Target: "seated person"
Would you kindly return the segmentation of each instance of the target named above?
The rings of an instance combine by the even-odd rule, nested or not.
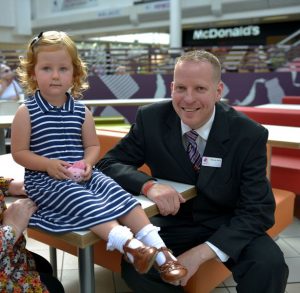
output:
[[[20,99],[20,95],[24,94],[23,93],[23,90],[15,79],[15,75],[13,71],[12,71],[10,67],[4,64],[0,64],[0,100],[14,100],[16,101]]]
[[[16,201],[6,208],[4,197],[6,194],[15,195],[25,195],[24,186],[23,181],[16,181],[10,178],[6,178],[0,177],[0,273],[0,292],[20,292],[63,293],[64,289],[60,282],[52,276],[53,272],[50,263],[42,257],[25,249],[26,240],[22,233],[26,229],[29,219],[36,208],[35,204],[28,198],[20,199]]]
[[[151,218],[152,223],[161,227],[160,235],[178,259],[187,268],[188,273],[180,282],[184,287],[188,281],[205,262],[211,259],[221,260],[232,273],[239,293],[284,293],[288,275],[288,270],[282,251],[266,232],[274,223],[275,202],[271,187],[266,175],[266,146],[268,138],[268,130],[220,101],[223,91],[224,85],[221,79],[221,66],[219,60],[209,52],[196,50],[184,53],[176,62],[171,89],[172,101],[160,102],[138,108],[136,119],[129,132],[114,148],[107,153],[96,167],[115,180],[125,189],[134,194],[142,193],[157,204],[160,215]],[[184,292],[184,288],[163,283],[153,270],[141,278],[123,261],[122,266],[122,276],[134,292],[173,292]],[[195,185],[198,195],[185,203],[176,190],[170,186],[156,182],[155,177]],[[137,169],[145,163],[149,166],[152,176],[141,172]]]

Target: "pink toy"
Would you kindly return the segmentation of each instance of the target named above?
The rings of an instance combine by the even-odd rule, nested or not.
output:
[[[68,169],[70,172],[70,177],[73,181],[77,182],[81,182],[83,180],[82,175],[84,172],[86,167],[84,161],[81,160],[76,162],[70,167]]]

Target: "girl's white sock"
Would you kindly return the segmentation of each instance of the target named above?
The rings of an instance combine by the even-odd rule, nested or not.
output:
[[[130,241],[127,246],[134,249],[145,245],[140,241],[134,238],[132,233],[128,227],[119,225],[120,226],[115,226],[110,232],[108,236],[107,249],[108,250],[112,250],[116,249],[120,251],[123,255],[124,254],[124,250],[123,248],[127,241],[130,240]],[[134,259],[132,255],[128,253],[126,255],[132,263]]]
[[[155,247],[157,248],[166,247],[166,246],[164,242],[160,236],[158,232],[161,229],[151,224],[148,224],[139,231],[135,235],[137,239],[144,243],[145,245]],[[156,260],[157,264],[160,265],[164,264],[166,262],[166,258],[164,254],[160,251],[157,255]],[[173,260],[177,259],[170,253],[169,253]]]
[[[119,225],[117,226],[115,226],[110,232],[108,236],[107,249],[107,250],[111,250],[111,251],[115,249],[119,250],[122,253],[124,253],[123,247],[128,240],[133,238],[133,234],[128,227]]]

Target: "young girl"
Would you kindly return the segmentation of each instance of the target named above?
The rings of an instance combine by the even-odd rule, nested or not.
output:
[[[112,250],[116,249],[123,253],[128,261],[132,263],[137,271],[141,273],[146,273],[154,263],[164,281],[175,284],[179,284],[179,280],[187,274],[186,268],[179,264],[175,257],[168,251],[158,233],[159,229],[152,225],[137,200],[121,188],[115,181],[93,168],[98,159],[100,149],[91,112],[81,103],[75,100],[88,86],[86,82],[86,66],[79,57],[75,44],[65,32],[48,31],[40,34],[32,40],[28,46],[26,57],[20,60],[21,64],[18,73],[23,86],[29,96],[16,113],[12,127],[12,154],[15,161],[25,167],[25,186],[28,196],[37,204],[38,209],[30,219],[29,226],[38,227],[53,232],[60,232],[81,230],[89,228],[100,237],[108,242],[107,249]],[[83,182],[77,183],[71,180],[68,168],[75,162],[81,160],[85,163]]]

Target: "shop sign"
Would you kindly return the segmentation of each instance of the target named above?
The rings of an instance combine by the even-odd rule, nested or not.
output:
[[[194,30],[193,35],[193,40],[201,40],[214,39],[231,38],[244,37],[259,36],[260,34],[260,27],[257,25],[251,25],[247,26],[243,26],[228,28],[214,28],[206,29]]]

